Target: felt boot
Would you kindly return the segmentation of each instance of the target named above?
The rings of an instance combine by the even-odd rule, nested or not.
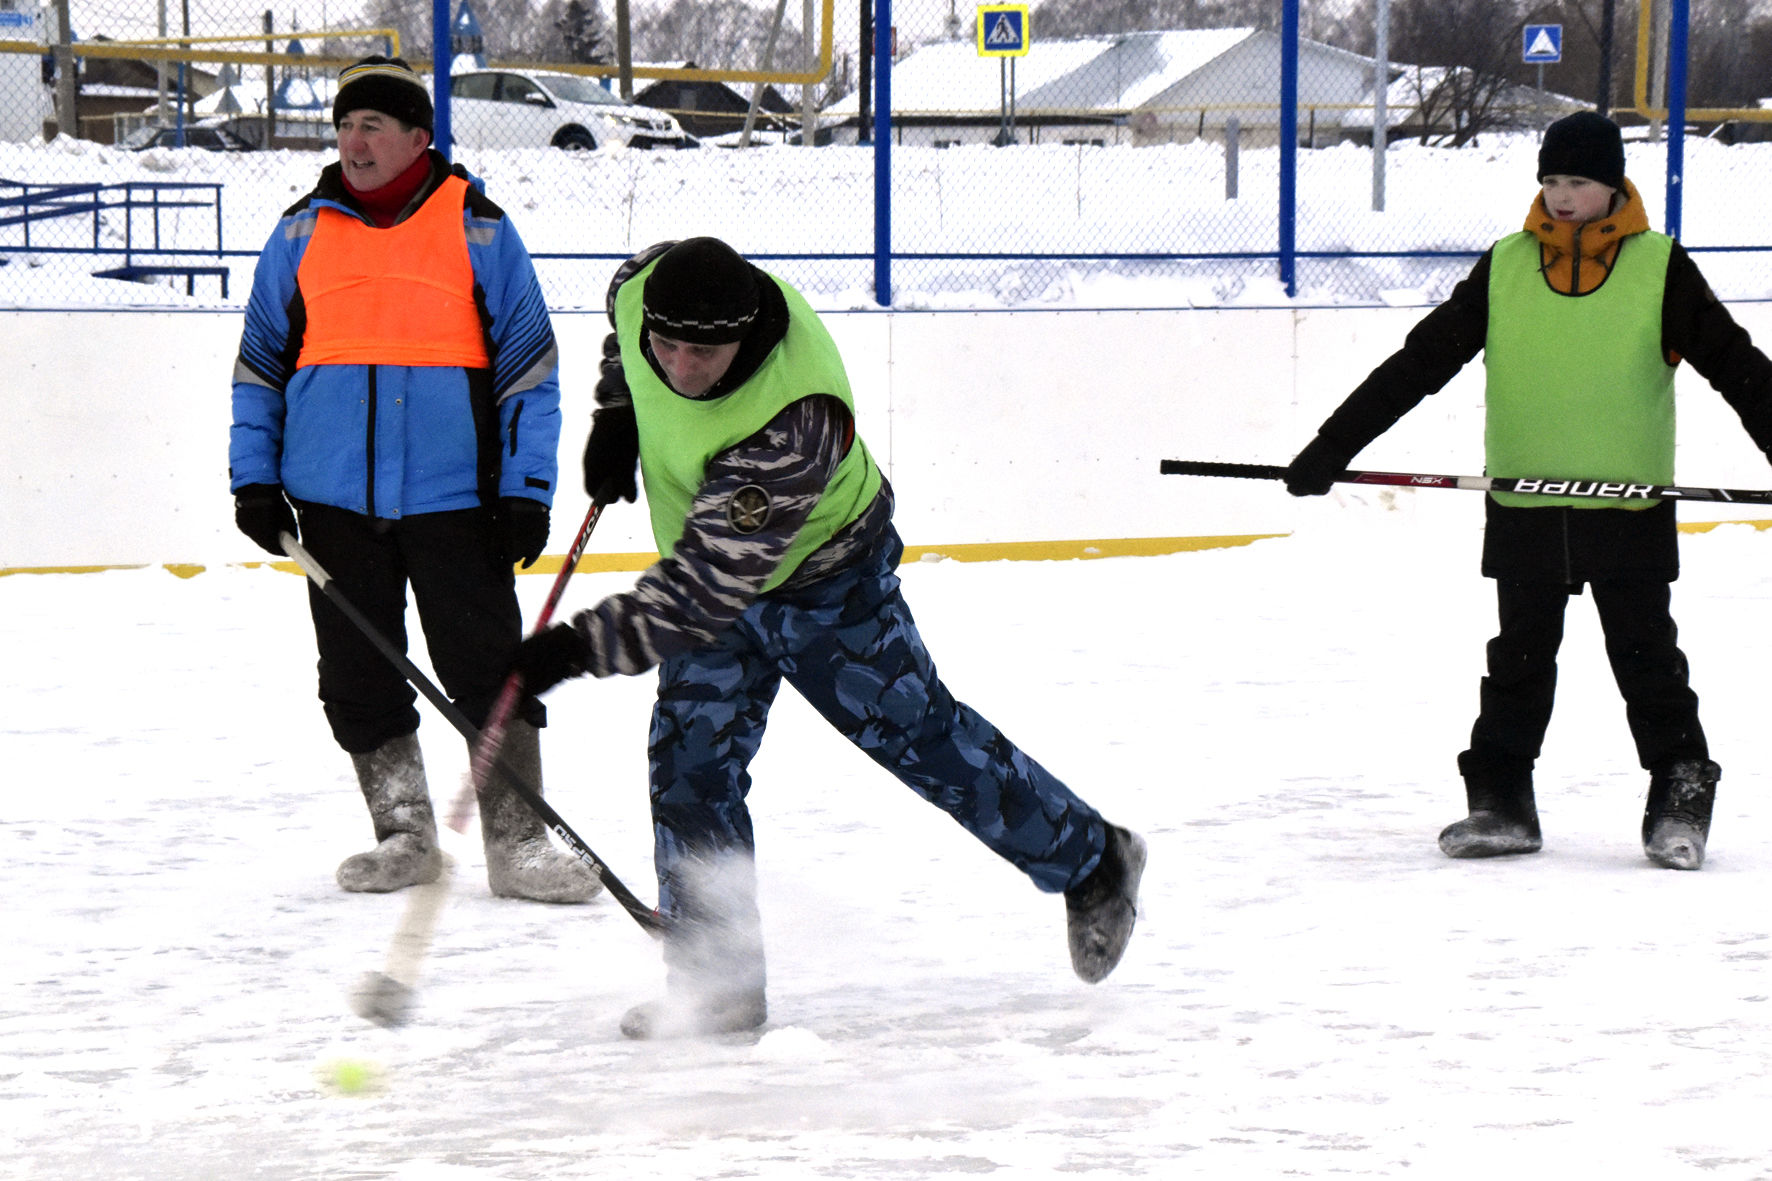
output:
[[[496,764],[480,794],[481,827],[490,889],[495,896],[558,903],[585,903],[602,889],[600,881],[582,860],[551,845],[543,821],[511,785],[502,769]],[[512,719],[499,758],[537,792],[542,790],[539,731],[525,720]]]
[[[351,755],[378,843],[373,850],[351,856],[340,864],[335,877],[345,891],[385,893],[437,880],[443,863],[437,845],[437,833],[416,734],[408,734],[390,740],[371,752]]]
[[[1074,971],[1084,981],[1095,984],[1105,978],[1121,959],[1135,924],[1138,887],[1147,859],[1146,842],[1137,834],[1111,824],[1107,825],[1106,844],[1096,868],[1082,881],[1065,892],[1068,942]]]

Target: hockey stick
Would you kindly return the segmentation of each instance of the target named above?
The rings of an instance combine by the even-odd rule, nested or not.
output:
[[[1615,500],[1675,500],[1772,504],[1772,490],[1749,490],[1575,479],[1480,477],[1350,470],[1340,473],[1335,482],[1347,483],[1454,489]],[[1287,470],[1284,466],[1207,461],[1161,460],[1160,474],[1167,474],[1283,480]]]
[[[416,893],[391,945],[387,971],[368,975],[354,996],[354,1007],[359,1015],[383,1025],[402,1025],[410,1009],[417,968],[428,946],[430,934],[447,893],[448,859],[445,874],[432,886],[415,887]],[[334,584],[332,578],[292,535],[279,535],[284,549],[328,600],[336,606],[469,743],[478,745],[481,733],[428,676],[386,638]],[[528,781],[494,750],[489,754],[490,766],[496,769],[574,855],[587,865],[629,915],[648,933],[662,937],[665,921],[627,888]],[[595,506],[574,547],[578,556],[598,513]],[[561,574],[576,565],[575,556]]]
[[[385,1025],[402,1023],[412,1006],[419,969],[427,952],[451,883],[456,858],[444,854],[445,871],[436,882],[414,887],[392,939],[383,972],[367,974],[354,993],[355,1008],[359,1015]],[[477,799],[493,773],[509,722],[521,697],[522,677],[514,672],[506,680],[470,753],[470,770],[446,812],[444,827],[439,830],[439,838],[459,847],[474,812]],[[533,626],[536,632],[547,626],[584,551],[604,506],[592,503]]]
[[[469,776],[455,797],[448,811],[446,825],[459,834],[464,833],[475,806],[478,793],[488,782],[502,744],[510,719],[522,695],[522,676],[514,671],[506,680],[471,751]],[[603,504],[592,503],[534,624],[532,632],[538,633],[549,624],[570,578],[583,554],[602,512]]]

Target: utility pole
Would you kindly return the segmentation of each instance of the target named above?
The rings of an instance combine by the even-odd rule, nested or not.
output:
[[[1614,30],[1615,0],[1603,0],[1601,21],[1600,54],[1596,107],[1599,114],[1609,117],[1612,86],[1612,62],[1614,43]]]
[[[71,48],[71,22],[69,12],[69,0],[54,0],[53,9],[57,25],[54,54],[56,65],[55,107],[57,123],[61,133],[78,138],[77,107],[77,84],[75,74],[75,61]]]
[[[874,22],[871,0],[861,0],[858,54],[858,106],[857,145],[872,143],[872,121],[871,108],[874,34]]]
[[[262,147],[268,150],[275,147],[276,121],[276,91],[275,68],[268,61],[265,67],[265,121]],[[262,17],[263,30],[266,35],[265,51],[268,55],[274,52],[274,42],[272,35],[274,28],[274,18],[272,10],[266,9]]]
[[[802,85],[801,104],[802,146],[815,147],[818,117],[817,97],[822,81]],[[808,73],[817,56],[814,0],[803,0],[803,41]]]
[[[625,101],[631,102],[633,97],[633,87],[630,7],[629,0],[615,0],[618,95]]]

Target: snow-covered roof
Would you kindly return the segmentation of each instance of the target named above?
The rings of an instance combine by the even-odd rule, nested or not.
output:
[[[1149,103],[1254,37],[1278,42],[1274,35],[1245,27],[1141,32],[1071,39],[1033,40],[1026,55],[1014,59],[1014,98],[1019,109],[1124,111]],[[994,110],[1002,103],[1002,58],[981,57],[973,40],[936,42],[917,49],[892,66],[892,105],[896,113]],[[1365,64],[1369,58],[1308,41],[1302,46],[1308,53]],[[859,96],[852,92],[825,108],[825,115],[840,118],[858,113]]]
[[[1135,33],[1112,39],[1104,50],[1062,77],[1041,87],[1028,88],[1018,84],[1018,100],[1033,106],[1122,109],[1140,106],[1254,35],[1251,28],[1235,28]]]
[[[1002,69],[999,58],[979,56],[975,41],[941,41],[920,47],[894,65],[891,76],[892,106],[898,112],[924,111],[992,110],[1000,106]],[[1024,95],[1073,72],[1114,47],[1114,39],[1090,38],[1084,39],[1033,41],[1027,54],[1014,59],[1017,95]],[[858,114],[859,94],[853,91],[824,109],[831,117]]]

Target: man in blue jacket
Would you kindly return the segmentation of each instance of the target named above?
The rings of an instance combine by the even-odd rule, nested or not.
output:
[[[424,84],[401,60],[374,56],[342,72],[334,108],[340,160],[324,169],[314,190],[285,212],[260,256],[234,376],[229,470],[239,529],[265,550],[281,556],[280,532],[298,534],[341,591],[386,636],[404,647],[407,587],[416,601],[431,662],[447,693],[472,723],[483,725],[523,631],[512,563],[532,564],[546,546],[559,430],[556,342],[536,274],[515,228],[470,175],[430,148],[433,108]],[[310,606],[319,654],[319,695],[335,740],[352,758],[378,845],[341,863],[336,880],[347,891],[385,892],[435,880],[442,865],[419,746],[414,689],[331,602],[310,586]],[[492,893],[544,901],[581,902],[596,894],[599,883],[578,860],[550,846],[542,823],[497,772],[481,796],[482,829]],[[542,705],[529,696],[509,726],[503,761],[539,786]]]

